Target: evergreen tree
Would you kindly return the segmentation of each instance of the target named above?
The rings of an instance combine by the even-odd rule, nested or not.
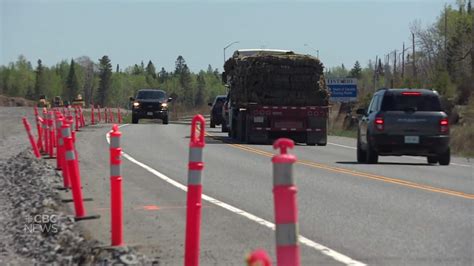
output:
[[[361,76],[362,69],[360,65],[359,61],[356,61],[353,67],[350,72],[350,76],[351,78],[355,78],[359,79]]]
[[[66,81],[67,91],[67,95],[70,100],[71,100],[75,99],[78,93],[79,93],[80,87],[75,68],[76,68],[76,66],[74,60],[71,60],[68,76]]]
[[[211,65],[209,63],[207,70],[207,74],[213,74],[213,69]]]
[[[152,77],[154,78],[152,79],[156,79],[157,75],[156,77],[156,70],[154,65],[151,60],[150,60],[147,65],[146,69],[146,73]]]
[[[182,99],[188,107],[191,107],[194,103],[194,94],[193,89],[191,85],[192,80],[190,71],[187,65],[185,63],[182,68],[181,72],[179,75],[179,83],[183,91],[183,93],[184,99]]]
[[[472,10],[471,0],[469,0],[468,4],[467,5],[467,13],[470,14],[471,14]]]
[[[140,68],[136,63],[133,68],[132,74],[135,75],[141,75],[143,73]]]
[[[116,67],[116,73],[119,73],[119,64],[117,64]]]
[[[110,89],[111,86],[112,68],[111,62],[108,56],[104,55],[99,61],[99,79],[98,98],[98,102],[101,106],[105,106],[107,99],[108,95],[107,94]]]
[[[168,74],[165,69],[166,68],[162,67],[160,72],[159,73],[159,81],[160,83],[164,83],[168,78]]]
[[[197,77],[197,89],[196,96],[194,101],[194,105],[198,107],[203,105],[204,103],[205,96],[204,93],[206,89],[206,84],[204,76],[204,71],[200,71]]]
[[[44,72],[44,67],[43,67],[41,59],[38,60],[38,65],[35,72],[36,72],[36,78],[34,88],[34,92],[33,94],[30,90],[26,91],[29,97],[26,98],[34,98],[38,99],[40,95],[44,95],[46,92],[46,82]]]
[[[184,59],[181,55],[179,55],[176,60],[175,63],[175,75],[181,75],[179,74],[183,73],[184,68],[186,65],[186,63]]]

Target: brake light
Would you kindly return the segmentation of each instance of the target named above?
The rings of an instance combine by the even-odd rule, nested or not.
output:
[[[444,118],[440,120],[440,131],[441,133],[445,133],[449,132],[449,120],[446,118]]]
[[[382,131],[384,130],[384,121],[382,117],[376,117],[374,123],[377,130]]]
[[[407,96],[419,96],[422,94],[419,92],[402,92],[402,95]]]

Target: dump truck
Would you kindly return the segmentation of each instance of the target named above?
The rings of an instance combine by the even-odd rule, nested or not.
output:
[[[73,100],[71,104],[74,107],[79,107],[83,108],[85,107],[85,103],[84,99],[83,99],[81,94],[78,94],[76,98],[74,99]]]
[[[252,49],[236,50],[232,57],[225,62],[222,77],[223,81],[229,89],[226,109],[228,109],[228,114],[225,120],[229,136],[244,143],[267,143],[274,139],[281,137],[291,138],[296,142],[322,146],[327,145],[328,106],[329,94],[323,73],[324,67],[318,58],[308,55],[298,54],[289,50]]]
[[[49,101],[46,96],[47,95],[40,95],[38,100],[37,105],[38,107],[43,108],[41,107],[50,108],[51,106],[51,105]]]
[[[61,96],[55,96],[53,100],[52,106],[55,107],[63,107],[64,105],[64,104],[62,100]]]

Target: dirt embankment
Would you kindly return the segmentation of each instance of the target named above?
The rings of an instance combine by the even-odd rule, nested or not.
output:
[[[0,95],[0,106],[15,107],[20,107],[27,106],[31,107],[35,105],[35,102],[30,100],[25,99],[20,97],[10,97],[2,95]]]

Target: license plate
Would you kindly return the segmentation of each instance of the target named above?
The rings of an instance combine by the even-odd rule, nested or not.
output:
[[[152,116],[153,114],[153,112],[147,112],[147,115]]]
[[[405,143],[410,144],[418,144],[419,142],[419,136],[405,136],[405,140],[404,138]]]
[[[256,116],[258,117],[254,117],[254,122],[257,123],[263,123],[264,119],[264,117],[260,116]]]

